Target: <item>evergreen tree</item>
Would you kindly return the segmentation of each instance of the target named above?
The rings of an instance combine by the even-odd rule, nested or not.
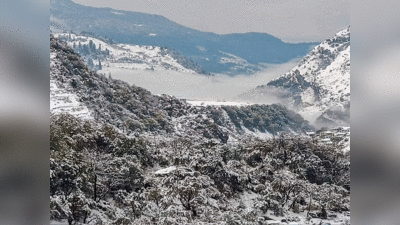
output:
[[[90,40],[89,43],[89,51],[91,52],[95,52],[95,46],[92,40]]]
[[[100,59],[98,59],[98,69],[101,70],[102,70],[102,67]]]
[[[90,58],[89,57],[88,62],[89,67],[93,68],[94,66],[94,64],[92,58]]]

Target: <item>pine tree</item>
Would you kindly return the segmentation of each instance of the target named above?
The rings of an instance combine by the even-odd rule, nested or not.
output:
[[[100,59],[98,59],[98,69],[101,70],[102,70],[102,67]]]
[[[93,68],[94,66],[94,64],[92,58],[90,58],[89,57],[88,62],[89,67]]]
[[[95,46],[92,40],[90,40],[89,43],[89,51],[91,52],[95,52]]]
[[[88,55],[89,53],[88,45],[84,44],[83,47],[83,51],[81,52],[85,55]]]

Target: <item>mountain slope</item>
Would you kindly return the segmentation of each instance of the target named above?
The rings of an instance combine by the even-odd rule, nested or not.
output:
[[[211,75],[205,72],[200,66],[191,60],[175,51],[163,47],[123,44],[114,43],[110,40],[104,38],[100,39],[89,34],[78,35],[69,33],[53,33],[54,37],[64,41],[84,58],[90,68],[98,70],[105,67],[122,69],[143,70],[173,70],[181,72],[187,72]]]
[[[142,133],[163,136],[169,136],[173,135],[189,137],[196,139],[206,139],[218,142],[226,142],[230,136],[237,138],[261,132],[267,135],[275,134],[280,131],[286,131],[290,133],[300,133],[313,128],[300,116],[280,105],[261,106],[257,105],[238,107],[196,107],[170,96],[156,96],[142,88],[128,85],[127,83],[97,74],[89,69],[81,57],[68,47],[66,43],[51,37],[51,72],[50,77],[53,89],[50,91],[53,95],[52,100],[58,102],[52,104],[52,112],[82,112],[83,117],[93,118],[97,121],[111,124],[124,132],[132,135]],[[58,110],[60,105],[69,105],[62,110]],[[65,98],[65,93],[69,93],[71,99]],[[76,103],[67,103],[73,98]]]
[[[83,59],[63,42],[51,36],[50,45],[51,114],[50,119],[50,224],[180,224],[247,224],[252,225],[265,224],[266,220],[282,220],[304,224],[308,222],[340,222],[349,225],[350,195],[350,154],[341,150],[339,145],[321,145],[303,135],[296,136],[283,133],[274,138],[264,139],[254,138],[258,133],[297,132],[310,129],[308,123],[299,115],[279,105],[254,105],[242,107],[193,107],[185,102],[170,96],[156,96],[142,88],[98,74],[88,68]]]
[[[288,61],[305,55],[315,43],[306,43],[292,44],[286,43],[268,34],[260,33],[252,33],[221,35],[203,32],[185,27],[169,20],[161,16],[135,12],[131,12],[109,9],[111,8],[96,8],[79,5],[69,0],[51,0],[51,28],[54,32],[63,31],[74,31],[76,34],[82,31],[89,32],[97,36],[108,37],[119,43],[165,47],[179,51],[184,55],[191,58],[195,62],[203,67],[205,71],[213,73],[227,73],[232,75],[240,73],[253,73],[263,68],[262,63],[284,63]]]
[[[257,96],[266,95],[273,95],[278,96],[282,99],[292,108],[297,110],[301,115],[310,120],[317,118],[316,122],[322,125],[349,125],[350,93],[350,26],[346,29],[339,32],[332,38],[326,40],[314,48],[310,53],[305,56],[299,64],[287,73],[271,81],[266,85],[259,86],[254,90],[252,94]]]

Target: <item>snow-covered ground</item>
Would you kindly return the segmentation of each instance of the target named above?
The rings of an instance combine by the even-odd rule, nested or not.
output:
[[[194,106],[241,106],[252,105],[249,103],[238,102],[228,101],[213,101],[191,100],[187,100],[186,102]]]
[[[50,225],[68,225],[68,222],[66,221],[61,222],[57,221],[50,221]]]
[[[108,50],[110,54],[106,58],[102,63],[103,67],[136,70],[165,70],[165,69],[191,73],[195,73],[193,70],[185,68],[180,64],[169,54],[165,54],[160,47],[154,46],[135,45],[125,44],[111,44],[96,38],[67,33],[55,33],[54,36],[68,38],[69,41],[67,42],[70,47],[81,45],[88,45],[91,40],[96,48],[104,51]],[[156,36],[156,34],[149,34],[149,36]],[[96,65],[99,63],[94,60],[94,64]],[[112,13],[118,13],[117,11]]]
[[[172,167],[168,167],[164,169],[161,169],[155,172],[154,174],[168,174],[176,170],[176,167],[174,166],[170,166]]]
[[[280,221],[284,219],[291,218],[296,218],[300,221],[292,224],[320,224],[322,221],[322,224],[328,223],[341,225],[345,224],[345,221],[350,221],[350,216],[345,213],[336,213],[330,212],[330,214],[334,214],[336,216],[329,219],[311,219],[308,223],[307,219],[307,211],[297,213],[291,212],[293,211],[288,210],[285,216],[275,216],[272,210],[268,210],[265,214],[260,214],[256,216],[263,217],[268,217],[274,221],[278,221],[280,225],[281,224],[288,224]],[[262,196],[253,192],[249,191],[245,191],[238,196],[240,197],[236,200],[232,200],[231,203],[233,206],[238,207],[240,204],[246,211],[250,212],[255,209],[255,202],[257,202],[257,199],[261,198]],[[267,221],[272,221],[270,220],[264,220]]]
[[[51,72],[50,75],[50,112],[55,114],[62,113],[68,113],[76,116],[83,119],[93,119],[91,113],[87,107],[79,101],[79,99],[77,95],[70,91],[68,91],[68,87],[64,84],[57,84],[55,77],[59,73],[57,65],[61,63],[56,59],[55,60],[56,54],[51,52],[50,57]]]
[[[64,88],[57,87],[55,80],[50,80],[50,111],[55,114],[62,113],[68,113],[83,119],[93,119],[90,110],[78,100],[78,96],[71,92],[69,92]]]

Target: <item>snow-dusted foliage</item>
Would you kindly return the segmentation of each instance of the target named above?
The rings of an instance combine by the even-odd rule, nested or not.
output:
[[[298,136],[294,133],[311,129],[299,115],[279,105],[264,106],[260,105],[237,107],[194,107],[171,96],[155,96],[141,88],[97,74],[89,69],[80,57],[63,42],[51,37],[51,81],[60,89],[74,95],[79,103],[79,107],[86,106],[92,117],[79,116],[67,110],[61,111],[54,110],[50,119],[50,213],[52,221],[64,221],[73,224],[264,224],[271,219],[282,221],[307,223],[314,220],[348,222],[350,205],[350,169],[349,152],[343,152],[340,145],[321,145],[317,141],[304,136]],[[272,138],[268,139],[255,138],[255,131],[269,133]]]
[[[51,158],[50,162],[51,196],[51,220],[67,220],[90,224],[112,224],[199,224],[200,222],[214,224],[258,224],[258,218],[283,218],[294,220],[288,216],[297,215],[298,220],[304,220],[308,217],[325,219],[350,210],[349,198],[349,154],[345,154],[334,147],[322,146],[304,137],[287,136],[282,134],[274,139],[264,140],[248,140],[235,146],[192,141],[187,139],[159,140],[137,137],[129,137],[119,132],[111,125],[94,122],[93,120],[83,120],[69,114],[57,114],[51,116]]]

